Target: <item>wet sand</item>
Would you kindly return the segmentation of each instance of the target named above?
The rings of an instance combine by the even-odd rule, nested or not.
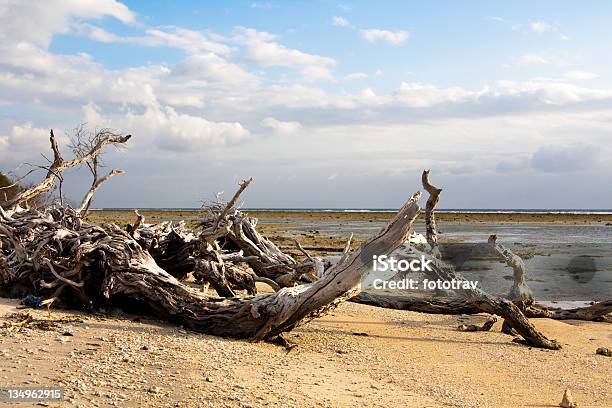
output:
[[[349,235],[354,234],[354,248],[369,236],[380,229],[393,217],[394,213],[388,212],[315,212],[287,211],[271,211],[247,210],[248,214],[258,219],[258,229],[271,238],[282,247],[291,251],[293,247],[292,240],[299,237],[302,244],[319,253],[336,252],[342,249]],[[447,229],[482,230],[484,234],[499,233],[499,229],[514,225],[537,226],[597,227],[612,237],[612,214],[544,214],[522,213],[518,214],[496,213],[438,213],[437,218],[442,235]],[[176,221],[184,220],[188,223],[194,223],[201,216],[199,212],[174,210],[163,211],[155,210],[141,210],[147,223],[155,223],[172,220]],[[115,222],[121,225],[132,222],[136,219],[132,210],[97,210],[90,213],[88,220],[95,222]],[[414,228],[417,232],[424,232],[424,221],[421,216],[415,223]]]

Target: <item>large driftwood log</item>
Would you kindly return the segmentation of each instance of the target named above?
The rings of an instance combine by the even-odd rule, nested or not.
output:
[[[122,306],[130,310],[147,310],[160,317],[205,333],[258,340],[273,337],[325,312],[359,292],[361,278],[369,272],[373,254],[388,254],[406,240],[413,222],[419,214],[418,192],[405,204],[388,226],[352,254],[345,253],[341,260],[314,283],[294,286],[300,276],[315,268],[312,259],[306,267],[296,262],[255,230],[255,220],[248,218],[233,207],[239,195],[250,182],[245,182],[228,205],[211,206],[210,217],[204,219],[196,231],[189,231],[183,224],[173,225],[169,223],[153,226],[144,224],[144,217],[138,214],[137,222],[123,229],[112,223],[93,225],[83,220],[80,211],[62,207],[27,211],[18,209],[18,204],[44,191],[49,191],[65,169],[94,160],[106,144],[125,142],[129,137],[108,136],[98,141],[91,150],[68,162],[63,160],[52,132],[50,142],[55,158],[47,176],[40,183],[25,191],[8,206],[11,211],[0,211],[0,296],[19,297],[27,293],[70,306],[93,307],[111,304]],[[230,286],[229,270],[235,271],[238,263],[246,263],[273,286],[287,286],[275,292],[253,296],[237,297]],[[201,279],[209,281],[223,297],[210,297],[180,282],[174,275],[182,278],[190,272]],[[86,194],[83,209],[91,200],[91,194]],[[94,171],[94,184],[90,190],[93,195],[97,177]],[[266,277],[271,271],[277,271],[273,279]],[[228,252],[223,246],[236,246]],[[164,264],[173,274],[165,270],[159,264]],[[246,286],[254,286],[252,278]]]
[[[351,301],[377,307],[433,314],[447,314],[451,315],[458,314],[475,314],[482,313],[482,311],[463,297],[440,297],[436,296],[428,297],[401,295],[381,294],[363,291],[354,297],[350,299]]]
[[[155,315],[204,333],[259,340],[275,336],[325,312],[358,292],[361,279],[369,271],[373,254],[389,253],[406,239],[412,223],[419,213],[417,192],[406,204],[388,226],[321,279],[312,284],[284,288],[274,293],[246,297],[218,298],[205,296],[184,285],[160,267],[149,253],[124,230],[111,223],[97,226],[75,221],[79,216],[73,211],[43,213],[25,212],[2,218],[2,259],[0,273],[0,295],[17,296],[16,291],[29,291],[46,298],[59,297],[69,302],[98,306],[110,302],[126,306],[130,305],[152,310]],[[77,293],[78,297],[64,296],[68,288]]]

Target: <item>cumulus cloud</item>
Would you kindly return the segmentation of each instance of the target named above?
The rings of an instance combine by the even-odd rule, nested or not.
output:
[[[2,144],[8,149],[15,152],[31,151],[35,149],[40,151],[49,146],[49,129],[37,128],[29,122],[22,124],[13,126],[10,133],[4,136],[0,135],[1,144]]]
[[[100,19],[107,16],[112,17],[124,23],[132,23],[136,20],[134,13],[123,4],[114,0],[85,1],[75,0],[66,0],[59,2],[45,1],[33,2],[14,0],[9,0],[0,9],[0,42],[13,41],[25,42],[46,48],[55,34],[69,32],[72,28],[72,24],[79,19]]]
[[[394,45],[398,45],[403,43],[409,39],[410,34],[406,31],[391,31],[379,29],[362,29],[361,32],[362,36],[369,42],[373,43],[379,41],[379,40],[387,42]]]
[[[272,117],[266,117],[260,122],[261,126],[271,129],[276,133],[286,135],[294,134],[302,130],[302,125],[298,122],[294,121],[290,121],[284,122],[285,121],[280,121]]]
[[[219,54],[226,54],[231,51],[231,47],[217,41],[212,40],[202,32],[176,27],[161,28],[147,29],[144,37],[136,37],[132,39],[128,38],[128,42],[148,46],[164,46],[182,49],[191,53],[196,53],[204,51],[213,52]]]
[[[498,81],[502,93],[497,96],[501,98],[505,96],[527,100],[531,99],[545,105],[555,105],[559,106],[567,104],[603,100],[612,98],[612,89],[596,89],[583,87],[563,82],[517,81]]]
[[[226,60],[213,53],[192,55],[184,59],[175,65],[171,70],[171,75],[182,80],[188,79],[195,79],[205,81],[212,83],[236,84],[243,85],[247,83],[257,84],[259,80],[257,76],[249,72],[242,67]]]
[[[303,75],[308,78],[313,79],[333,79],[329,68],[336,65],[336,61],[332,58],[306,53],[299,50],[288,48],[276,41],[277,36],[250,28],[238,27],[238,34],[234,38],[237,42],[247,45],[246,59],[264,67],[276,66],[295,67],[300,68]]]
[[[130,133],[140,135],[140,140],[147,140],[152,141],[161,149],[179,152],[193,153],[200,152],[208,147],[234,144],[248,140],[251,133],[238,122],[217,122],[208,120],[200,116],[180,113],[171,107],[153,103],[140,112],[131,110],[126,113],[118,112],[103,115],[97,105],[90,103],[82,107],[84,120],[90,127],[109,127],[117,129],[130,129]]]

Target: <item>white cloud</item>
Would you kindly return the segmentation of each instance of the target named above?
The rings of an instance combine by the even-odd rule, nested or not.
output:
[[[530,98],[544,105],[553,105],[562,106],[562,105],[597,101],[612,98],[612,89],[596,89],[580,87],[575,85],[562,82],[551,82],[529,81],[518,82],[512,81],[498,81],[500,88],[497,95],[498,98],[508,97],[517,98],[521,98],[525,100],[525,105],[531,109],[534,108],[527,103]]]
[[[95,41],[106,43],[110,43],[121,42],[122,40],[120,37],[98,26],[86,23],[74,23],[73,26],[73,30],[76,35],[86,36]]]
[[[130,110],[126,112],[119,111],[102,113],[100,107],[93,103],[82,106],[83,120],[90,127],[108,127],[122,131],[128,128],[130,133],[138,136],[134,143],[148,144],[152,142],[161,149],[180,152],[200,152],[209,147],[234,144],[246,141],[250,138],[250,132],[238,122],[217,122],[208,120],[200,116],[186,114],[177,112],[174,108],[154,103],[149,105],[143,110]]]
[[[107,31],[100,27],[86,23],[75,23],[73,30],[75,34],[86,36],[96,41],[107,43],[120,43],[150,47],[167,47],[181,49],[189,53],[194,54],[204,52],[211,52],[222,55],[226,55],[233,51],[231,47],[201,32],[172,26],[166,27],[146,29],[144,35],[140,36],[128,36],[122,37]],[[222,39],[222,37],[214,36],[215,38]]]
[[[243,42],[249,47],[246,56],[249,60],[263,66],[332,66],[337,63],[334,59],[306,53],[295,49],[290,49],[274,41],[276,37],[266,32],[259,32],[253,29],[247,28],[239,28],[240,33],[236,38],[239,42]]]
[[[280,121],[272,117],[266,117],[260,122],[261,126],[271,129],[278,134],[287,135],[294,134],[302,130],[302,126],[299,122],[291,121],[283,122],[285,121]]]
[[[309,65],[301,69],[301,72],[304,77],[309,80],[322,80],[335,81],[331,72],[327,67],[323,66]]]
[[[555,29],[555,26],[547,22],[543,21],[531,21],[529,25],[531,31],[541,34],[548,31]]]
[[[344,80],[350,80],[363,79],[368,78],[368,74],[361,72],[354,72],[343,77]]]
[[[525,54],[521,56],[520,55],[518,62],[522,65],[546,64],[548,64],[552,62],[548,59],[540,55],[536,54]]]
[[[343,27],[350,26],[350,25],[349,21],[342,17],[338,16],[333,16],[332,18],[332,22],[334,26],[339,26]]]
[[[586,80],[595,79],[600,77],[601,76],[597,74],[592,72],[580,70],[573,70],[565,73],[563,75],[564,78],[570,80]]]
[[[410,35],[408,31],[392,31],[377,29],[362,29],[361,32],[363,36],[367,41],[372,42],[376,42],[379,40],[385,41],[392,44],[397,45],[401,44],[408,40]]]
[[[257,31],[256,29],[238,27],[238,34],[234,38],[235,41],[246,45],[247,49],[245,57],[248,60],[264,67],[279,66],[298,68],[306,79],[313,80],[321,79],[328,80],[333,80],[333,76],[330,71],[330,67],[337,65],[334,59],[317,55],[306,53],[299,50],[288,48],[275,41],[277,37],[266,32]]]
[[[10,133],[5,136],[0,135],[0,139],[5,146],[10,150],[16,152],[31,151],[42,151],[49,147],[49,129],[37,128],[32,125],[33,124],[29,122],[19,125],[14,125]]]
[[[429,107],[443,103],[454,103],[478,97],[479,93],[466,90],[460,87],[438,88],[430,84],[402,82],[397,93],[397,100],[403,104],[411,107],[422,108]]]
[[[149,29],[145,30],[146,36],[134,39],[131,42],[142,45],[155,46],[165,46],[183,49],[188,52],[195,53],[206,51],[213,52],[219,54],[227,54],[231,51],[230,47],[217,41],[212,40],[201,32],[177,27],[169,27],[164,29],[159,28]]]
[[[0,9],[0,42],[27,42],[46,48],[49,44],[54,34],[59,33],[68,33],[72,28],[72,24],[81,19],[100,19],[107,16],[115,18],[124,23],[134,23],[135,15],[123,4],[114,0],[85,1],[77,0],[65,0],[57,2],[47,1],[32,1],[8,0]]]
[[[231,63],[224,59],[213,53],[192,55],[177,63],[172,69],[170,74],[183,80],[188,78],[200,80],[209,83],[223,83],[239,85],[243,86],[248,83],[257,84],[259,80],[257,76],[247,71],[237,64]]]

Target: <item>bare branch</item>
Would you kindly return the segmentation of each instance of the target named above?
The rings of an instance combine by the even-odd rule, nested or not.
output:
[[[437,241],[437,230],[434,210],[439,201],[439,196],[442,190],[430,184],[429,177],[430,170],[424,170],[422,174],[422,184],[424,189],[428,192],[429,196],[426,205],[425,217],[426,227],[426,238],[431,248],[432,252],[437,251],[438,242]]]
[[[313,263],[315,263],[315,261],[314,259],[305,249],[299,242],[297,239],[294,239],[294,242],[297,247],[307,258],[307,259]]]
[[[82,200],[79,208],[77,212],[81,217],[85,217],[89,210],[90,206],[92,202],[93,196],[97,189],[105,182],[114,176],[123,174],[127,173],[123,170],[114,169],[110,172],[101,178],[95,179],[90,189],[86,194]]]
[[[513,276],[514,280],[513,285],[508,295],[508,299],[516,303],[520,303],[520,307],[524,309],[527,306],[531,305],[534,301],[534,297],[533,293],[526,283],[527,270],[523,260],[509,249],[502,245],[496,242],[498,236],[492,235],[488,238],[488,243],[499,258],[503,259],[513,270]]]
[[[131,135],[124,136],[113,134],[106,135],[102,138],[87,152],[81,156],[67,162],[63,160],[56,140],[52,129],[50,132],[50,144],[54,155],[54,159],[45,178],[39,183],[21,192],[4,204],[9,210],[15,209],[19,204],[27,201],[45,192],[50,191],[58,178],[61,182],[61,175],[65,170],[90,161],[98,156],[104,147],[110,144],[121,144],[127,142],[131,137]]]
[[[239,188],[230,201],[226,205],[218,216],[213,225],[213,231],[215,231],[220,223],[225,217],[231,209],[235,204],[237,200],[244,190],[250,185],[253,180],[252,177],[247,180],[243,180],[240,184]]]

